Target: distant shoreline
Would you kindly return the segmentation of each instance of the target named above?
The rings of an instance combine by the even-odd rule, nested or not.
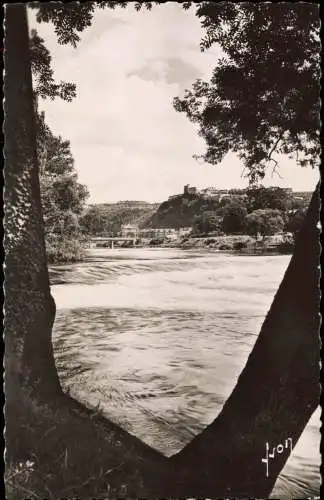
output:
[[[281,250],[276,247],[269,247],[265,246],[261,247],[250,247],[238,249],[232,248],[218,248],[206,244],[197,246],[189,244],[177,243],[172,242],[158,245],[140,245],[133,247],[115,247],[115,249],[127,250],[132,249],[175,249],[186,250],[207,251],[222,254],[242,256],[265,256],[293,255],[293,249]],[[91,253],[88,247],[82,257],[63,260],[54,260],[49,263],[49,268],[54,269],[61,266],[69,266],[75,264],[86,262]],[[96,247],[92,247],[92,249],[105,249],[110,250],[109,247],[100,246]]]
[[[234,235],[212,236],[199,237],[190,237],[180,240],[161,243],[152,247],[165,248],[196,249],[212,250],[227,253],[250,255],[279,254],[292,254],[294,246],[293,242],[284,241],[275,243],[271,237],[267,237],[262,240],[261,241],[254,237],[246,235]]]
[[[175,240],[153,241],[150,242],[146,241],[139,242],[136,246],[115,246],[115,248],[135,248],[139,249],[144,248],[168,249],[197,250],[206,250],[224,253],[229,253],[237,255],[272,255],[293,254],[294,244],[290,241],[274,242],[271,237],[266,237],[260,241],[255,237],[244,235],[233,235],[211,236],[197,237],[189,236],[185,238]],[[104,246],[98,246],[94,248],[107,248]]]

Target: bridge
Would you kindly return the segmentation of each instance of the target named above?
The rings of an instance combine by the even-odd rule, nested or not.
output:
[[[108,246],[109,245],[113,250],[115,242],[116,243],[127,242],[132,244],[132,246],[135,246],[138,238],[132,237],[120,237],[116,236],[118,237],[94,237],[90,238],[89,243],[90,247]]]

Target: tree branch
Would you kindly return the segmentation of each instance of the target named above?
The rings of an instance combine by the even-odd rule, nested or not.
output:
[[[272,170],[271,178],[275,173],[279,176],[278,177],[282,179],[283,178],[280,174],[278,170],[278,162],[272,158],[270,158],[270,161],[273,161],[275,164]]]
[[[284,132],[283,130],[277,139],[275,143],[271,149],[269,153],[267,159],[270,161],[276,161],[274,160],[273,160],[272,155],[275,151],[278,145],[284,134]]]

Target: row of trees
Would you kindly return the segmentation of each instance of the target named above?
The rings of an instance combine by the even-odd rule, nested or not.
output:
[[[143,215],[144,224],[151,224],[155,227],[175,227],[192,225],[195,234],[203,234],[220,231],[229,234],[238,234],[243,233],[251,235],[261,234],[270,235],[282,231],[297,233],[305,215],[308,203],[308,197],[295,197],[293,193],[278,187],[267,188],[261,186],[248,189],[245,195],[237,193],[223,198],[219,201],[215,199],[205,200],[198,195],[184,195],[172,200],[162,203],[155,213],[149,214],[140,209],[116,205],[112,208],[104,210],[95,205],[89,207],[79,219],[79,226],[84,235],[114,235],[120,231],[121,224],[132,217]],[[144,220],[146,215],[147,221]],[[150,210],[154,210],[151,206]]]
[[[113,236],[119,233],[123,224],[135,224],[140,226],[145,223],[157,208],[154,204],[138,204],[133,201],[127,201],[101,205],[90,205],[80,219],[80,225],[81,229],[85,235],[100,235]]]
[[[255,235],[260,234],[264,236],[271,235],[282,231],[291,232],[296,236],[298,233],[307,210],[307,201],[294,198],[292,194],[290,195],[286,190],[279,188],[266,188],[262,186],[252,188],[247,191],[247,195],[237,198],[226,197],[221,200],[215,210],[206,211],[196,217],[193,226],[193,230],[196,234],[216,232],[221,231],[227,234],[243,234]]]
[[[81,216],[85,208],[85,203],[89,196],[87,187],[79,183],[70,144],[68,140],[54,134],[46,123],[44,113],[38,110],[38,99],[54,99],[59,98],[69,102],[76,96],[76,84],[68,82],[55,82],[52,65],[52,58],[41,37],[37,33],[35,29],[30,32],[29,47],[33,84],[33,96],[35,123],[35,130],[39,171],[40,190],[44,223],[47,257],[50,262],[72,261],[82,259],[83,249],[83,239],[80,229]]]
[[[45,121],[45,116],[42,112],[36,114],[36,127],[37,151],[40,168],[40,185],[47,251],[49,261],[69,261],[78,260],[82,257],[83,249],[83,238],[80,224],[89,193],[86,186],[78,182],[78,177],[74,166],[74,162],[69,141],[63,139],[59,136],[54,135]]]

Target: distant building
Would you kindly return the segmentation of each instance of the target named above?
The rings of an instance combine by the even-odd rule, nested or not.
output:
[[[214,197],[218,197],[219,191],[214,187],[208,187],[201,190],[200,193],[203,197],[209,198]]]
[[[267,243],[269,247],[274,246],[276,246],[282,244],[285,240],[285,236],[281,233],[277,233],[277,234],[270,236],[267,237]]]
[[[234,188],[229,190],[229,194],[234,195],[240,195],[240,196],[246,193],[246,189],[240,189]]]
[[[281,192],[282,191],[287,195],[292,195],[293,193],[293,192],[292,188],[281,188]],[[272,188],[276,190],[277,189],[276,187]]]
[[[243,200],[247,198],[248,198],[247,189],[232,189],[228,191],[228,194],[231,198],[239,200]]]
[[[192,232],[192,228],[190,227],[181,227],[178,231],[179,237],[182,237],[188,235]]]
[[[139,237],[143,239],[162,239],[175,240],[191,232],[191,227],[186,228],[182,228],[178,229],[172,228],[151,228],[143,229],[139,230]]]
[[[157,239],[157,230],[153,228],[147,228],[145,229],[140,229],[139,233],[139,237],[143,239],[147,239],[151,240],[153,239]]]
[[[175,232],[174,232],[167,234],[165,238],[168,240],[173,241],[177,240],[178,238],[178,234],[176,230]]]
[[[153,230],[154,229],[148,228],[144,228],[146,229],[140,229],[139,232],[139,236],[142,237],[150,237]]]
[[[177,236],[177,230],[173,228],[157,228],[159,229],[155,229],[157,238],[163,238],[171,236]]]
[[[230,191],[225,189],[218,189],[214,187],[208,187],[203,189],[199,192],[203,198],[212,198],[217,200],[221,200],[224,196],[226,196],[230,195]]]
[[[184,192],[185,196],[187,194],[197,194],[197,188],[189,185],[190,184],[188,184],[184,186]]]
[[[121,237],[124,238],[134,238],[134,239],[139,237],[139,227],[136,225],[127,224],[121,226]]]
[[[288,242],[292,243],[293,241],[293,234],[289,232],[279,232],[275,234],[267,237],[266,240],[267,240],[267,244],[269,247],[273,246],[277,246],[283,243]]]

